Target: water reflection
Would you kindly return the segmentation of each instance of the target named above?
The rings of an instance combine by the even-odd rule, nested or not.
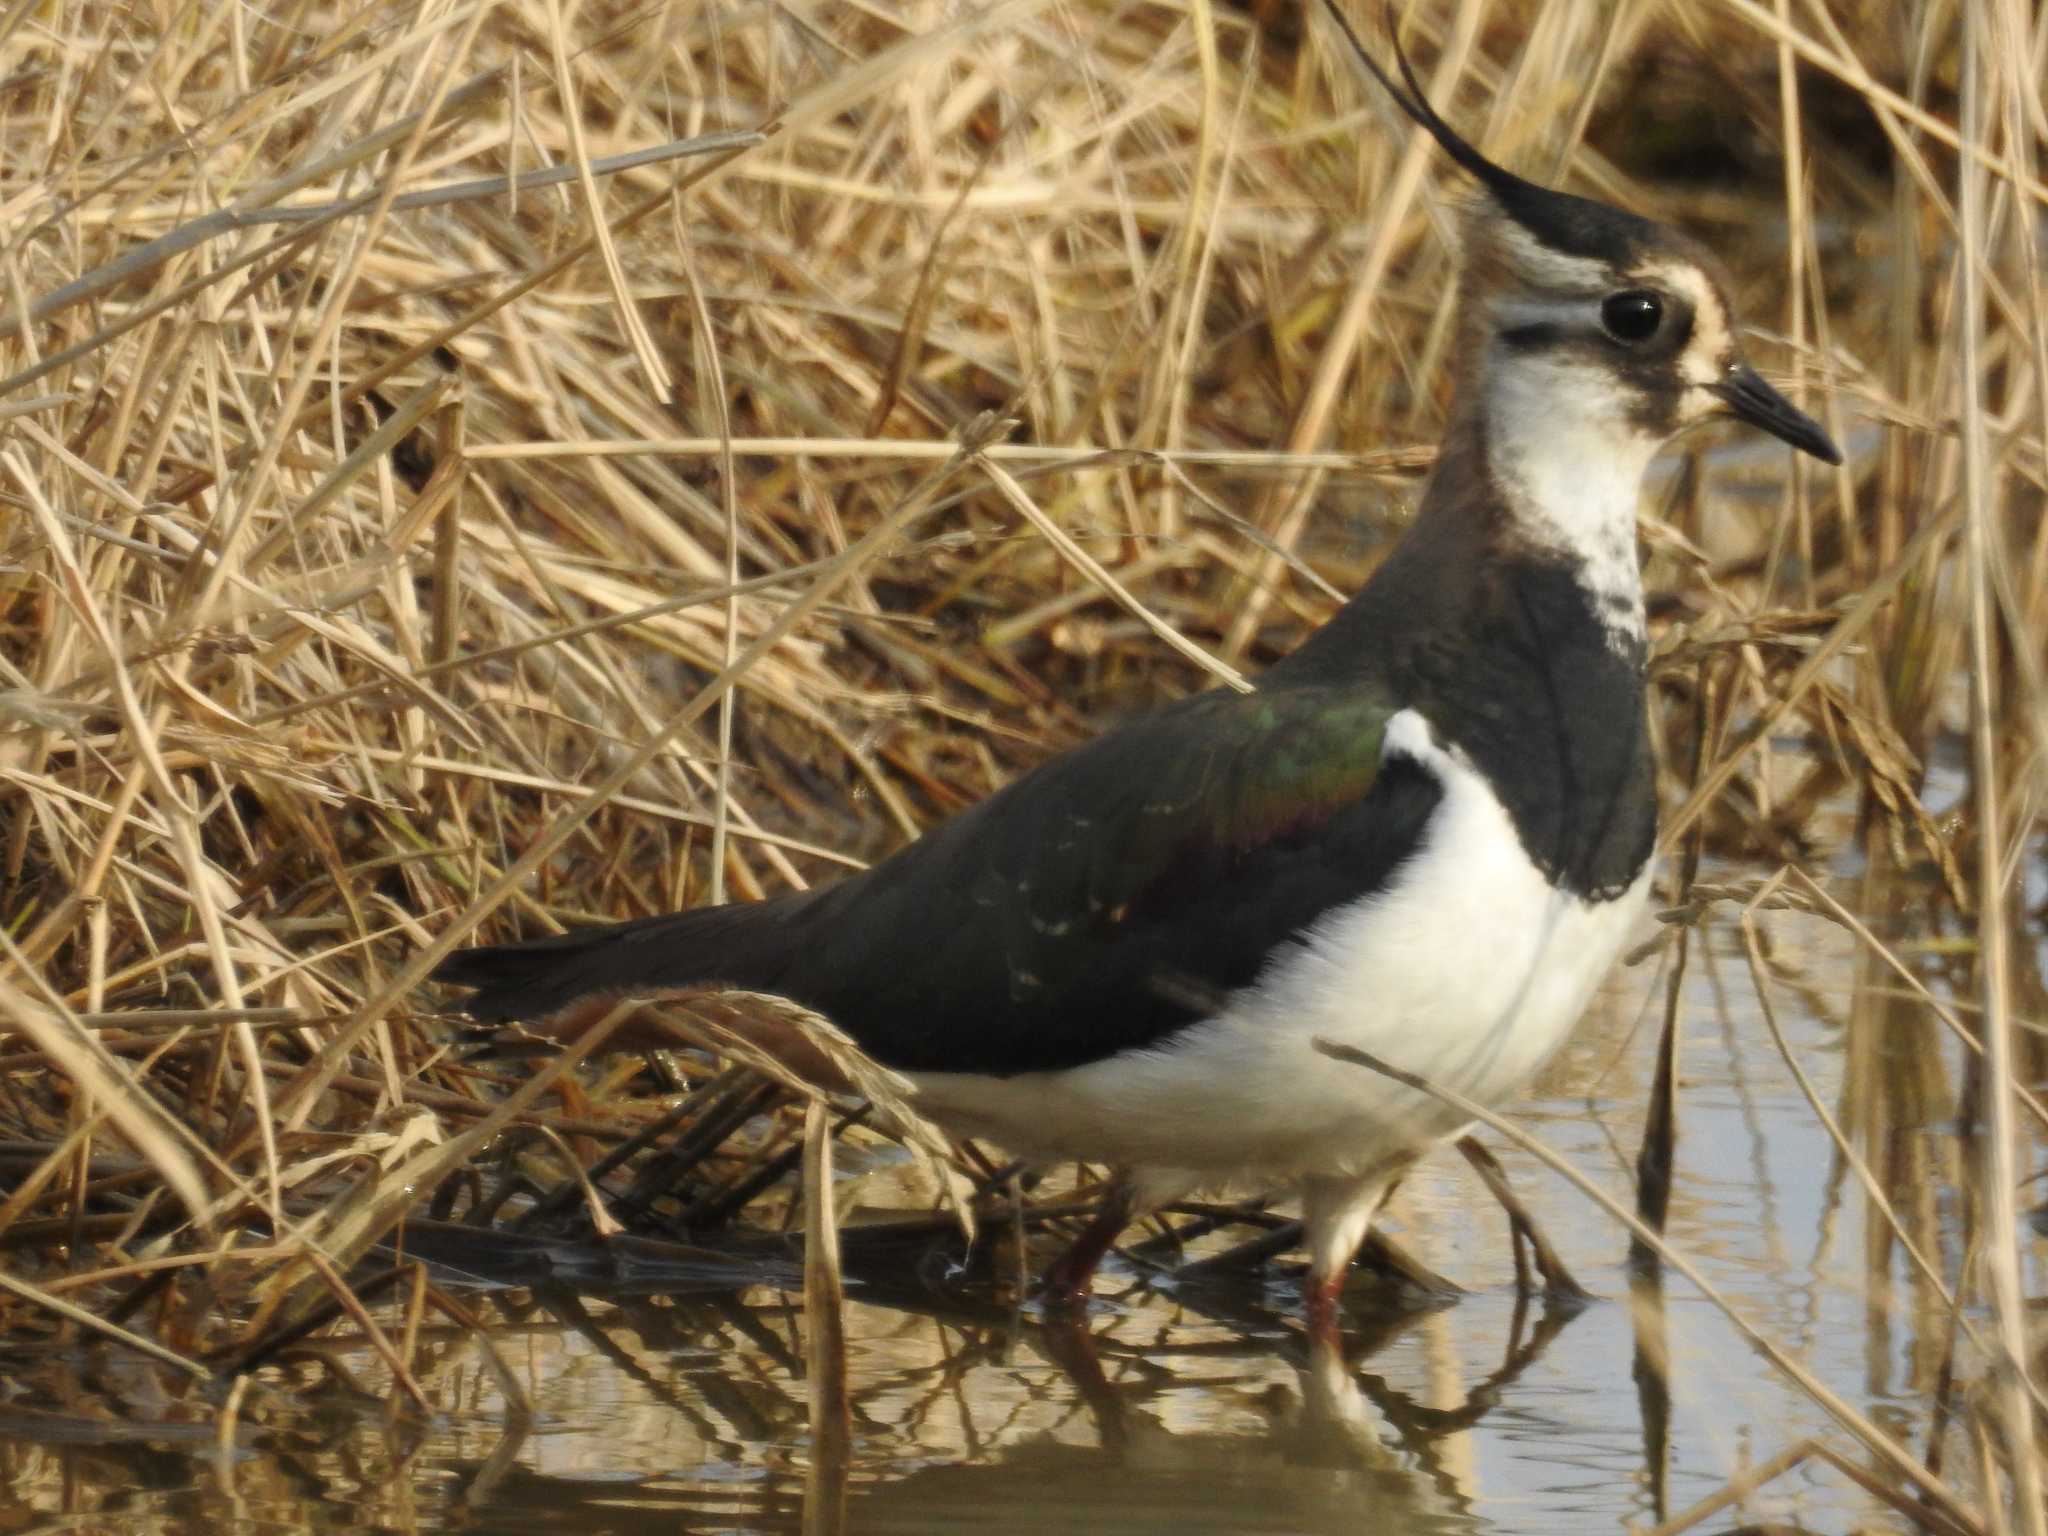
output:
[[[417,1373],[444,1409],[432,1424],[399,1417],[351,1386],[373,1372],[369,1351],[327,1346],[290,1353],[243,1406],[229,1447],[216,1447],[212,1403],[196,1401],[148,1420],[18,1413],[0,1420],[0,1472],[27,1503],[137,1530],[217,1529],[224,1519],[360,1528],[631,1532],[705,1528],[818,1531],[1353,1531],[1363,1508],[1387,1532],[1479,1532],[1467,1436],[1566,1328],[1573,1309],[1513,1307],[1497,1364],[1466,1383],[1375,1366],[1383,1356],[1441,1350],[1439,1309],[1371,1312],[1338,1348],[1313,1344],[1256,1282],[1191,1287],[1177,1297],[1138,1292],[1077,1324],[962,1302],[924,1311],[862,1303],[848,1308],[855,1360],[851,1454],[838,1470],[808,1465],[796,1297],[774,1291],[680,1302],[652,1297],[598,1303],[565,1291],[495,1296],[498,1346],[522,1365],[538,1415],[491,1417],[508,1406],[453,1330],[428,1336]],[[88,1403],[96,1383],[49,1364],[41,1383]]]
[[[1342,1349],[1308,1339],[1276,1349],[1270,1344],[1210,1347],[1169,1338],[1133,1343],[1066,1325],[1032,1328],[1017,1343],[1061,1373],[1086,1416],[1019,1438],[983,1460],[937,1464],[858,1487],[850,1505],[850,1529],[883,1532],[982,1530],[992,1532],[1357,1531],[1362,1510],[1385,1532],[1473,1532],[1484,1528],[1464,1475],[1468,1460],[1454,1438],[1498,1404],[1498,1388],[1538,1355],[1561,1324],[1555,1320],[1512,1345],[1507,1363],[1453,1408],[1432,1408],[1361,1364],[1420,1319],[1412,1316]],[[1212,1402],[1191,1420],[1184,1397],[1187,1371],[1196,1363]]]

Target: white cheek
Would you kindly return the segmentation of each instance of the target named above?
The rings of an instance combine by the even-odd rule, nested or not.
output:
[[[1590,365],[1495,349],[1491,355],[1486,400],[1490,465],[1509,512],[1525,537],[1579,561],[1581,582],[1604,601],[1601,612],[1625,639],[1641,638],[1642,600],[1635,550],[1636,509],[1643,473],[1663,438],[1640,432],[1629,419],[1632,402],[1609,374]]]
[[[1707,278],[1691,265],[1675,264],[1652,269],[1651,280],[1684,298],[1693,314],[1693,329],[1679,360],[1680,377],[1688,384],[1701,387],[1719,381],[1736,352],[1724,302]],[[1681,419],[1691,420],[1710,409],[1712,401],[1696,410],[1690,393],[1681,403]]]
[[[1690,397],[1725,379],[1731,367],[1738,361],[1740,354],[1724,317],[1717,308],[1709,307],[1697,312],[1694,330],[1679,360],[1679,376],[1691,387],[1685,405],[1690,406]]]
[[[1726,407],[1722,400],[1705,388],[1695,385],[1685,391],[1679,402],[1678,418],[1681,423],[1692,424],[1726,412]]]
[[[1696,335],[1680,359],[1680,376],[1689,387],[1683,404],[1689,407],[1693,396],[1703,393],[1705,387],[1718,381],[1726,375],[1725,341],[1714,347]]]

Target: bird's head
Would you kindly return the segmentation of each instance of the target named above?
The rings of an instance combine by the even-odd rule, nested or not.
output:
[[[1366,66],[1396,100],[1484,190],[1468,224],[1460,302],[1468,368],[1488,395],[1484,408],[1493,426],[1515,437],[1546,431],[1610,442],[1625,458],[1636,447],[1645,459],[1673,435],[1704,421],[1733,416],[1833,465],[1842,457],[1822,427],[1759,376],[1743,357],[1721,265],[1700,243],[1660,223],[1594,201],[1539,186],[1493,163],[1451,128],[1428,102],[1405,52],[1394,48],[1406,91],[1373,60],[1332,0],[1329,7]]]

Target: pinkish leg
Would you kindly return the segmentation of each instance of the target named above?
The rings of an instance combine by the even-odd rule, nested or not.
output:
[[[1357,1177],[1312,1177],[1303,1182],[1304,1235],[1310,1259],[1304,1294],[1310,1336],[1328,1342],[1339,1338],[1340,1295],[1353,1257],[1384,1200],[1413,1158],[1406,1158]]]
[[[1045,1271],[1038,1292],[1049,1306],[1060,1309],[1080,1309],[1089,1297],[1095,1270],[1131,1219],[1135,1203],[1132,1189],[1126,1181],[1119,1179],[1100,1209],[1066,1251]]]
[[[1312,1347],[1341,1350],[1341,1311],[1340,1300],[1343,1284],[1342,1271],[1334,1275],[1322,1277],[1311,1276],[1305,1282],[1305,1305],[1307,1330]]]
[[[1060,1310],[1049,1313],[1037,1337],[1048,1358],[1064,1373],[1097,1422],[1105,1449],[1118,1450],[1129,1441],[1120,1398],[1104,1372],[1086,1318],[1076,1311]]]

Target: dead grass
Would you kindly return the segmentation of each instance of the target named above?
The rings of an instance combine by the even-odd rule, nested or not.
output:
[[[267,11],[204,0],[190,7],[13,6],[0,15],[0,418],[0,1100],[9,1335],[96,1328],[212,1373],[356,1300],[342,1275],[407,1221],[479,1208],[483,1149],[512,1146],[543,1210],[612,1193],[662,1232],[726,1224],[802,1154],[800,1108],[752,1143],[727,1139],[777,1099],[749,1070],[704,1057],[532,1069],[466,1059],[419,981],[436,957],[473,938],[783,890],[871,858],[1114,717],[1281,655],[1363,578],[1400,522],[1446,405],[1449,172],[1361,80],[1325,23],[1290,6],[997,4],[814,8],[399,4]],[[1940,1253],[1930,1188],[1961,1190],[1978,1258],[1945,1278],[1994,1342],[1960,1361],[1987,1461],[1948,1474],[1980,1511],[2005,1486],[2020,1530],[2042,1529],[2028,1383],[1982,1356],[2037,1366],[2023,1308],[2039,1256],[2015,1210],[2040,1141],[2015,1092],[2038,1082],[2039,914],[2028,906],[2048,733],[2039,638],[2048,619],[2048,304],[2042,288],[2044,14],[2017,0],[1928,7],[1919,33],[1890,5],[1461,2],[1411,7],[1410,39],[1445,110],[1517,166],[1688,223],[1729,254],[1759,354],[1851,448],[1847,469],[1790,480],[1769,445],[1688,458],[1647,521],[1669,848],[1748,853],[1831,881],[1823,809],[1856,800],[1868,879],[1826,895],[1888,934],[1902,876],[1966,955],[1948,971],[1872,948],[1872,981],[1931,986],[1928,1002],[1858,994],[1841,1135],[1914,1257]],[[1961,1091],[1972,1156],[1950,1168],[1895,1157],[1896,1105],[1950,1091],[1920,1041],[1938,993],[1978,1044]],[[1670,906],[1696,903],[1674,858]],[[552,184],[487,180],[567,166]]]

